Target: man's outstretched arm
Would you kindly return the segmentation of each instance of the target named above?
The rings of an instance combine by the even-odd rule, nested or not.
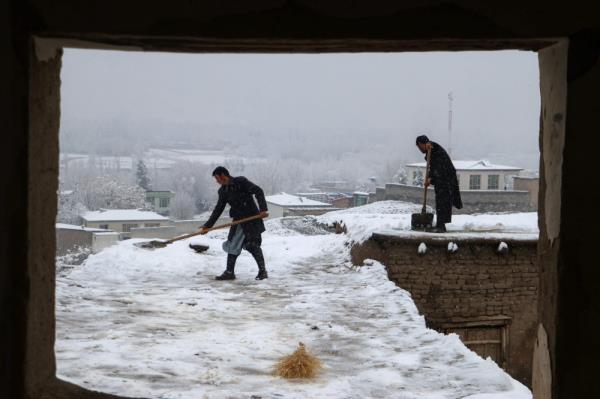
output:
[[[213,227],[217,220],[221,215],[225,208],[226,204],[226,202],[222,195],[220,193],[218,201],[210,217],[206,223],[202,226],[204,230],[204,228],[208,228]]]

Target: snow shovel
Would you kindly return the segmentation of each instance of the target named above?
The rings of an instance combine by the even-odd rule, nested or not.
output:
[[[201,231],[196,232],[180,236],[164,241],[154,240],[146,242],[139,243],[133,244],[141,248],[147,249],[162,248],[174,242],[196,236],[201,234]],[[250,221],[260,219],[266,217],[261,215],[253,216],[241,219],[228,223],[211,227],[206,230],[211,231],[221,229],[240,224]],[[209,246],[189,246],[197,252],[203,252],[203,250],[207,250]]]
[[[411,215],[411,230],[422,230],[424,231],[432,227],[433,219],[434,216],[433,213],[427,213],[427,208],[426,210],[428,188],[425,184],[429,178],[430,165],[431,157],[431,147],[427,153],[427,158],[426,173],[424,183],[424,195],[422,211],[419,213],[415,213]]]

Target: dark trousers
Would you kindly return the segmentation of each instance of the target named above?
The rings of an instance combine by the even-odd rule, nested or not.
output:
[[[452,210],[452,191],[450,185],[444,184],[436,184],[434,186],[436,206],[437,225],[440,226],[443,224],[451,222]]]
[[[248,251],[252,255],[256,262],[259,269],[265,269],[265,261],[261,247],[262,241],[260,234],[258,237],[250,239],[246,238],[243,243],[242,248]],[[235,265],[238,255],[228,254],[227,263],[227,271],[234,272]]]

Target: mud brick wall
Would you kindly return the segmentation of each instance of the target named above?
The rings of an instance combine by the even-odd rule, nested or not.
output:
[[[537,257],[537,240],[479,239],[467,239],[443,235],[434,238],[430,235],[400,237],[389,235],[374,234],[368,241],[352,248],[353,263],[361,265],[365,258],[378,260],[386,266],[389,278],[402,288],[410,292],[414,301],[429,327],[442,331],[444,326],[460,323],[502,319],[508,320],[507,334],[506,369],[512,376],[529,386],[531,381],[533,345],[535,340],[537,321],[538,280]],[[504,254],[497,252],[500,241],[508,243],[508,252]],[[458,244],[458,251],[452,254],[448,251],[449,241]],[[420,255],[417,247],[423,242],[427,247],[427,253]]]

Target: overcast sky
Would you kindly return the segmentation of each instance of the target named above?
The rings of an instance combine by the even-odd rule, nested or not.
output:
[[[492,52],[355,54],[273,55],[177,54],[76,50],[66,50],[63,60],[62,81],[62,122],[73,119],[143,121],[162,121],[203,125],[225,125],[254,130],[293,132],[317,140],[333,131],[347,131],[351,140],[353,134],[368,134],[369,130],[382,130],[413,147],[416,133],[426,132],[435,140],[447,145],[448,91],[454,95],[453,147],[464,156],[481,142],[487,148],[486,153],[528,153],[537,164],[540,102],[537,55],[532,52],[512,51]]]

